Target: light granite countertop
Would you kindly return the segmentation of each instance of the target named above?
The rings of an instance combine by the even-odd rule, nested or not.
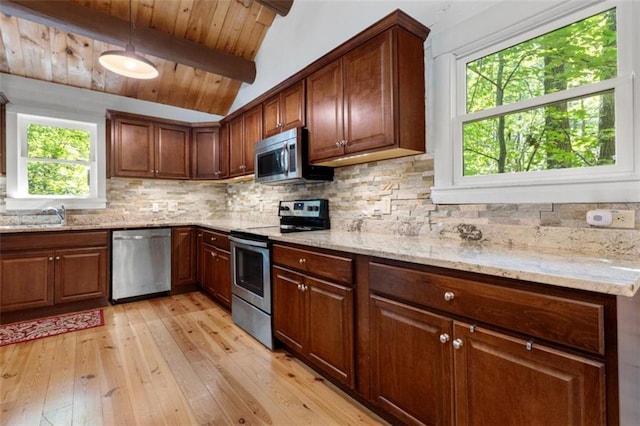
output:
[[[272,241],[298,244],[420,264],[536,282],[556,286],[629,297],[635,296],[640,286],[640,260],[617,258],[608,258],[557,251],[523,250],[506,247],[423,237],[411,237],[388,234],[363,233],[332,230],[281,234],[275,224],[266,224],[230,219],[221,219],[192,222],[148,222],[108,223],[59,226],[24,226],[18,225],[0,226],[0,233],[136,228],[190,225],[197,225],[227,232],[234,230],[245,230],[268,236]]]

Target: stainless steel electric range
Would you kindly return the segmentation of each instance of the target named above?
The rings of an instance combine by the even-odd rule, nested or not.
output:
[[[273,227],[259,227],[230,231],[232,274],[232,318],[235,324],[241,327],[270,349],[274,348],[272,325],[271,257],[270,253],[271,245],[268,234],[274,231]],[[299,232],[330,229],[328,199],[311,199],[306,200],[280,201],[279,206],[279,212],[280,224],[277,230],[281,233]]]

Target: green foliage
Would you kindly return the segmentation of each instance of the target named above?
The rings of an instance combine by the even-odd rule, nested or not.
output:
[[[88,163],[90,159],[90,144],[91,140],[89,132],[82,130],[33,124],[28,124],[27,129],[27,172],[29,195],[63,195],[86,196],[90,194]]]
[[[564,101],[556,104],[465,123],[463,129],[464,175],[478,175],[595,166],[615,163],[614,92],[606,92],[592,96]],[[517,102],[613,78],[617,76],[616,9],[607,11],[471,62],[467,64],[467,112],[471,113]]]

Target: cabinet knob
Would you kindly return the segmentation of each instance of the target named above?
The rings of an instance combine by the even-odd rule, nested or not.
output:
[[[202,237],[203,235],[204,234],[200,233],[199,232],[198,237]]]
[[[439,338],[440,342],[444,344],[450,340],[450,336],[446,333],[444,333],[439,336]]]
[[[452,343],[452,345],[456,350],[461,348],[463,345],[463,340],[459,338],[456,338]]]
[[[302,265],[304,265],[306,263],[306,259],[304,258],[300,258],[299,260],[299,264]]]
[[[212,241],[215,241],[216,239],[216,237],[210,237],[211,242]]]
[[[301,291],[302,291],[302,285],[303,284],[299,283],[297,285],[298,290]]]
[[[56,258],[56,260],[60,260],[60,256],[56,256],[55,260]]]
[[[347,140],[343,140],[340,142],[341,146],[347,146],[348,142]]]
[[[216,257],[216,253],[211,252],[211,256],[214,257]]]
[[[341,141],[337,141],[336,143],[336,147],[341,147],[342,145],[341,146]]]
[[[444,293],[444,300],[446,301],[450,301],[454,300],[455,296],[454,292],[448,291]]]
[[[53,257],[49,257],[48,259],[49,261],[53,261],[54,258]]]

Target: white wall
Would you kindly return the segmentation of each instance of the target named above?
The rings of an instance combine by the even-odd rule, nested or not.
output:
[[[397,9],[402,10],[431,29],[432,35],[451,27],[482,11],[500,2],[500,0],[457,0],[451,1],[429,0],[398,1],[380,0],[295,0],[289,14],[285,17],[277,16],[267,34],[255,59],[257,71],[256,81],[252,84],[243,84],[230,112],[236,110],[311,63],[382,18]]]

